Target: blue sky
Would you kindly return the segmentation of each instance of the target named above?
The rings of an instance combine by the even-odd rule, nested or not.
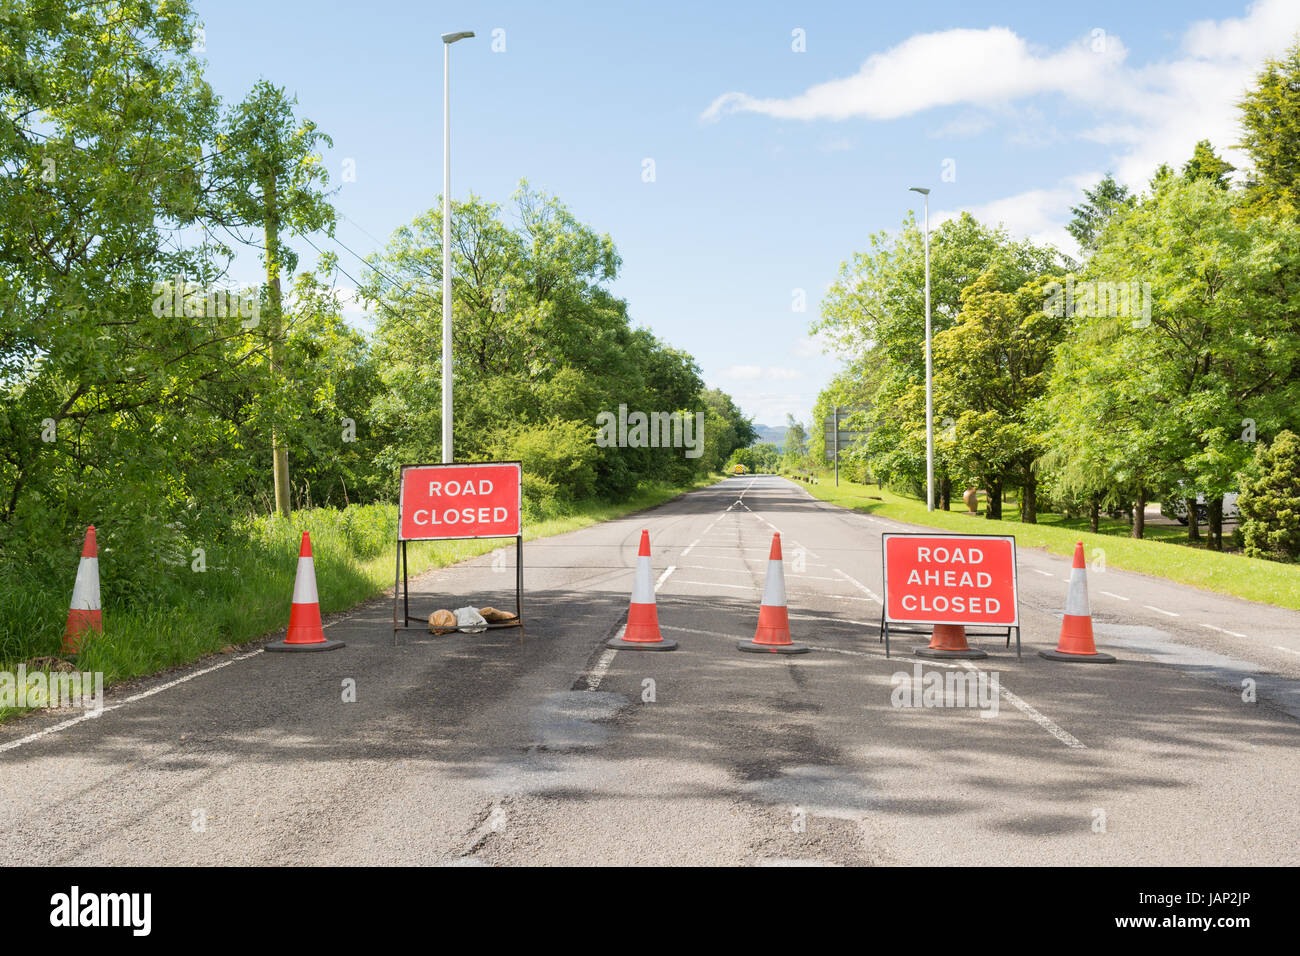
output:
[[[1200,137],[1226,148],[1237,139],[1235,103],[1266,56],[1281,54],[1300,27],[1297,0],[1047,3],[732,2],[709,4],[469,3],[196,0],[204,27],[209,79],[223,99],[236,102],[261,76],[288,88],[335,143],[325,158],[336,186],[341,241],[362,255],[380,248],[392,230],[434,204],[442,183],[442,32],[471,28],[479,35],[452,48],[453,195],[506,201],[521,178],[561,198],[580,219],[614,238],[625,264],[613,291],[627,299],[634,320],[697,357],[708,383],[726,389],[759,423],[782,424],[787,411],[807,420],[817,393],[840,364],[807,335],[822,296],[841,263],[877,229],[896,229],[918,202],[908,185],[930,185],[932,226],[963,209],[1020,234],[1068,247],[1068,206],[1107,170],[1139,187],[1159,162],[1183,163]],[[361,265],[336,245],[342,267],[357,276]],[[256,280],[255,259],[240,263],[239,279]],[[355,181],[340,182],[345,159],[355,162]],[[794,311],[796,289],[806,292],[806,312]],[[654,161],[654,182],[643,181],[645,160]],[[316,254],[301,244],[304,265]]]

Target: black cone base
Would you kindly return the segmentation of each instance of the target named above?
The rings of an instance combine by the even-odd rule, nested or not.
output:
[[[675,641],[665,639],[657,642],[630,642],[620,638],[609,638],[604,645],[609,648],[628,650],[649,651],[669,651],[677,649],[678,645]]]
[[[768,645],[749,642],[742,642],[737,645],[739,650],[750,653],[773,654],[800,654],[810,652],[811,648],[807,645],[796,643],[781,645]]]
[[[1073,654],[1065,653],[1055,650],[1040,650],[1038,655],[1049,660],[1067,662],[1100,663],[1116,663],[1116,658],[1108,654],[1098,653],[1089,655],[1085,654]]]
[[[916,647],[913,652],[919,656],[934,659],[968,659],[972,660],[988,658],[988,654],[982,650],[974,648],[958,650],[935,649],[928,647]]]
[[[334,640],[312,643],[288,643],[282,640],[265,646],[264,650],[268,652],[314,652],[334,650],[345,646],[344,641]]]

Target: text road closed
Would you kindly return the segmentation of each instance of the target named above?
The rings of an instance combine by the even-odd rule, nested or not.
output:
[[[402,469],[400,537],[406,540],[508,536],[521,534],[521,472],[519,463],[492,463],[486,464],[407,466]]]
[[[887,621],[903,623],[937,623],[1012,626],[1018,624],[1014,538],[1008,537],[967,535],[904,535],[886,534],[884,538],[886,610]]]

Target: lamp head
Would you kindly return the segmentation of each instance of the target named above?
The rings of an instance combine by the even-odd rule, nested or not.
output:
[[[460,31],[442,34],[442,41],[446,44],[450,44],[458,41],[462,39],[474,37],[475,33],[471,31]]]
[[[909,191],[913,191],[925,195],[929,194],[931,190],[925,187],[909,187]]]

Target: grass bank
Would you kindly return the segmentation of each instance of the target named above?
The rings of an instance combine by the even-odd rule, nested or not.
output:
[[[1072,556],[1076,541],[1082,540],[1092,562],[1094,549],[1101,549],[1107,566],[1154,575],[1196,587],[1300,611],[1300,565],[1281,563],[1175,544],[1170,541],[1128,538],[1128,523],[1106,520],[1098,533],[1088,532],[1086,520],[1066,520],[1057,515],[1040,515],[1040,524],[1024,524],[1016,520],[994,521],[957,511],[926,511],[924,501],[841,479],[838,488],[824,476],[817,485],[805,485],[814,496],[837,505],[919,525],[963,533],[1014,534],[1018,547],[1039,547],[1060,555]],[[1163,527],[1155,533],[1185,538],[1186,529]]]
[[[198,572],[190,561],[166,570],[155,598],[146,603],[117,601],[106,582],[104,590],[104,633],[87,640],[76,662],[78,670],[103,673],[106,685],[155,673],[264,636],[286,627],[302,531],[311,535],[322,613],[339,612],[378,595],[393,584],[397,512],[395,505],[356,505],[343,509],[313,509],[279,517],[250,519],[228,542],[205,553],[206,570]],[[58,655],[75,571],[67,577],[66,593],[22,587],[15,581],[0,583],[5,620],[0,625],[0,671],[12,671],[21,663]],[[525,540],[565,533],[660,504],[682,493],[718,480],[711,476],[683,486],[643,485],[633,497],[618,503],[587,502],[551,507],[553,516],[525,525]],[[494,539],[411,543],[407,549],[410,575],[496,550],[509,541]],[[108,563],[119,558],[101,549],[101,567],[108,578]],[[22,711],[0,708],[0,722]],[[490,598],[511,607],[509,593]],[[503,592],[514,589],[511,574]]]

